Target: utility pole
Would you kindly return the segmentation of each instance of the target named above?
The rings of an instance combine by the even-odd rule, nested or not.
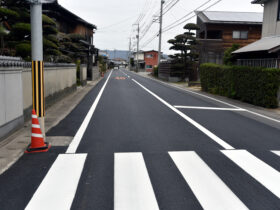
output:
[[[129,39],[129,46],[128,59],[128,65],[130,71],[131,65],[130,61],[131,55],[131,36]]]
[[[32,0],[30,5],[31,27],[31,34],[32,56],[32,82],[33,92],[32,90],[33,107],[38,117],[42,132],[45,139],[45,119],[44,121],[45,113],[45,109],[44,86],[44,74],[43,51],[43,45],[42,14],[42,0]]]
[[[136,25],[137,25],[137,36],[136,34],[137,42],[137,51],[136,56],[137,54],[136,66],[136,70],[138,73],[139,65],[139,48],[140,34],[140,28],[139,23],[137,24],[133,24]]]
[[[160,0],[161,2],[160,11],[159,24],[160,22],[159,35],[159,43],[158,58],[158,66],[159,66],[161,58],[161,49],[162,35],[162,31],[163,15],[163,8],[164,0]]]

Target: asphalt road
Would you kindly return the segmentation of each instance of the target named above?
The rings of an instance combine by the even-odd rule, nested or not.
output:
[[[25,155],[13,166],[0,177],[0,210],[24,209],[37,210],[52,209],[62,210],[66,209],[129,210],[145,210],[164,209],[172,210],[195,209],[236,209],[280,209],[280,122],[255,115],[241,108],[191,92],[178,89],[124,70],[113,70],[99,83],[65,119],[47,133],[48,136],[73,136],[73,140],[69,147],[54,147],[47,153],[41,154]]]

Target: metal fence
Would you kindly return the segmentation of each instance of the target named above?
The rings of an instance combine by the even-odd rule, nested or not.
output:
[[[273,68],[280,68],[279,63],[280,63],[280,59],[273,58],[271,59],[238,59],[237,61],[237,65],[242,66],[258,67]]]

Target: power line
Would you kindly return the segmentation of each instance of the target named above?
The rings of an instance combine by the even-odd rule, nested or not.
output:
[[[168,28],[166,27],[168,29],[164,29],[164,32],[166,32],[182,24],[196,16],[196,14],[194,14],[194,15],[185,20],[184,20],[173,26]],[[203,10],[201,11],[205,11],[214,6],[223,0],[219,0],[217,1]],[[189,14],[191,14],[197,10],[197,9],[195,10],[194,11]],[[198,9],[201,8],[200,6]]]
[[[213,0],[208,0],[208,1],[204,3],[194,10],[183,17],[179,19],[163,29],[163,32],[162,33],[166,32],[182,24],[196,16],[196,14],[195,14],[192,16],[188,18],[177,24],[176,23],[187,17],[197,10],[204,6]],[[160,34],[157,33],[144,43],[141,47],[142,48],[146,47],[149,44]],[[209,6],[202,11],[205,11],[210,8],[214,6],[223,0],[219,0]],[[177,25],[174,25],[175,24]]]
[[[185,15],[177,20],[175,21],[171,24],[165,27],[166,28],[170,27],[175,24],[179,21],[180,21],[192,14],[193,12],[199,9],[212,1],[213,0],[208,0],[202,4],[194,10],[190,12],[186,15]]]
[[[128,21],[128,20],[132,20],[130,19],[136,16],[135,15],[130,17],[129,17],[120,21],[114,23],[107,26],[105,26],[101,28],[98,29],[98,31],[109,28],[119,25]]]

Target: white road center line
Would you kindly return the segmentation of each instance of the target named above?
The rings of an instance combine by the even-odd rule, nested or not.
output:
[[[279,156],[280,156],[280,151],[272,151],[273,153]]]
[[[188,152],[169,152],[169,154],[175,163],[177,167],[197,198],[203,208],[203,209],[224,210],[237,210],[248,209],[230,189],[226,185],[207,165],[194,151],[190,151]]]
[[[48,210],[52,209],[63,210],[70,210],[77,188],[78,184],[84,165],[87,155],[85,154],[60,154],[48,172],[46,176],[38,188],[30,201],[25,209],[26,210]]]
[[[133,81],[149,93],[164,104],[165,105],[183,118],[194,126],[217,143],[225,149],[234,149],[234,147],[233,147],[224,141],[201,125],[186,115],[185,114],[174,107],[161,98],[151,91],[142,85],[138,82],[136,80],[132,79],[132,81]]]
[[[208,110],[214,110],[229,111],[246,111],[243,109],[231,108],[227,108],[211,107],[204,107],[188,106],[182,106],[176,105],[173,107],[181,109],[193,109]]]
[[[226,150],[228,151],[223,151],[221,152],[225,155],[241,168],[255,179],[269,190],[279,198],[280,198],[280,173],[276,170],[267,164],[250,153],[244,150]]]
[[[143,153],[115,153],[115,160],[114,189],[114,210],[157,210],[159,209],[155,195],[148,174],[142,154]]]
[[[75,153],[85,132],[92,117],[98,104],[100,99],[109,80],[112,73],[112,71],[111,71],[101,90],[100,91],[91,107],[86,116],[78,131],[77,132],[74,137],[73,140],[69,146],[66,152],[67,153]]]

